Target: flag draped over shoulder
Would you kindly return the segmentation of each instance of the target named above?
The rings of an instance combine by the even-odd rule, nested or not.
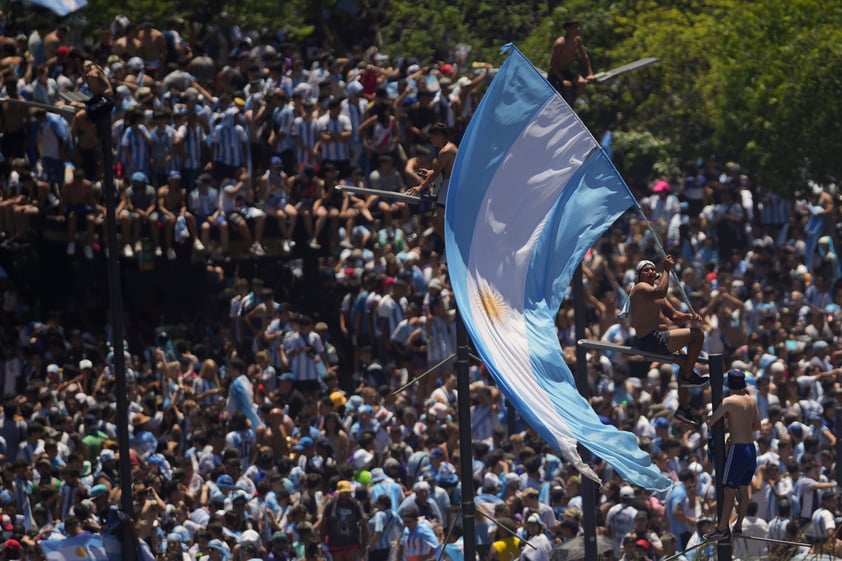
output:
[[[446,244],[449,272],[460,313],[477,350],[505,396],[537,432],[588,477],[599,479],[577,452],[577,441],[607,462],[630,483],[649,489],[666,489],[671,483],[637,446],[635,434],[603,425],[587,401],[578,393],[572,373],[564,361],[554,322],[563,294],[584,254],[616,219],[635,202],[633,196],[603,151],[572,109],[517,49],[513,48],[485,94],[461,142],[449,186],[446,204]]]

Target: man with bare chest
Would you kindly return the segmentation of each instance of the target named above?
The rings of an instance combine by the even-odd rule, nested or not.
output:
[[[166,40],[162,32],[153,27],[151,20],[147,19],[143,23],[142,27],[138,35],[140,46],[138,55],[143,59],[145,68],[156,77],[159,69],[166,58]]]
[[[67,227],[68,244],[67,249],[68,255],[75,255],[75,241],[77,229],[80,223],[84,224],[86,231],[86,244],[83,251],[86,258],[93,259],[93,253],[94,229],[96,221],[95,211],[98,207],[92,182],[84,177],[84,171],[77,168],[71,181],[65,183],[61,191],[60,204]]]
[[[594,76],[588,55],[580,35],[580,23],[575,20],[568,20],[563,25],[566,34],[556,39],[553,45],[548,80],[559,92],[570,105],[583,93],[587,84],[594,81]],[[581,57],[585,66],[586,73],[584,77],[571,70],[572,66],[578,52]]]
[[[164,223],[166,253],[168,260],[174,260],[176,255],[173,243],[176,224],[180,217],[184,217],[185,224],[189,235],[193,240],[194,248],[198,251],[204,251],[204,246],[198,239],[195,219],[192,214],[187,211],[185,190],[181,182],[181,175],[177,170],[169,173],[167,184],[159,188],[157,194],[157,211],[151,220]]]
[[[732,510],[737,502],[737,517],[734,527],[734,533],[742,534],[742,522],[747,513],[750,496],[748,488],[755,473],[757,459],[753,433],[761,429],[761,424],[755,400],[747,391],[744,371],[732,368],[727,375],[727,383],[730,393],[706,420],[707,426],[712,426],[722,418],[726,419],[729,434],[727,456],[723,478],[724,493],[722,509],[720,511],[720,519],[714,532],[704,537],[708,540],[721,540],[730,538],[731,532],[728,525]]]
[[[674,264],[674,259],[668,255],[663,262],[664,271],[659,275],[653,262],[644,259],[635,267],[638,278],[630,294],[630,314],[631,324],[636,332],[636,347],[648,352],[662,354],[672,354],[687,346],[687,356],[675,360],[680,364],[678,397],[680,404],[674,415],[677,419],[699,427],[702,422],[701,417],[689,407],[689,387],[702,387],[708,383],[710,379],[701,376],[694,371],[694,366],[702,347],[704,340],[703,332],[698,326],[678,328],[670,326],[675,322],[700,322],[701,318],[698,314],[681,312],[673,307],[667,299],[669,284],[669,273]]]
[[[80,162],[86,178],[92,181],[96,179],[98,166],[97,159],[97,148],[99,140],[97,133],[96,128],[85,109],[80,109],[75,116],[71,128],[71,135],[74,140],[74,144],[78,150]]]
[[[440,150],[434,162],[433,170],[427,170],[425,180],[419,185],[411,188],[407,191],[407,195],[418,196],[430,188],[434,182],[439,181],[436,196],[436,202],[432,224],[438,235],[444,238],[444,210],[448,186],[458,149],[456,145],[449,140],[448,126],[440,122],[432,125],[429,131],[429,136],[431,143]]]

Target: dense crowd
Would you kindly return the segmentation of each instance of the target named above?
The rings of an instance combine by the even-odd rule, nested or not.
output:
[[[86,259],[104,246],[100,140],[85,108],[68,101],[67,93],[86,93],[89,65],[103,67],[116,91],[112,134],[119,196],[120,254],[132,259],[150,237],[157,255],[175,260],[178,246],[224,259],[231,228],[261,258],[265,227],[277,228],[282,253],[316,251],[323,299],[315,317],[290,304],[296,297],[276,279],[245,278],[215,268],[231,303],[202,338],[182,326],[158,326],[149,346],[126,346],[132,477],[135,529],[145,555],[164,560],[351,560],[462,561],[456,378],[453,363],[456,317],[440,238],[430,224],[430,209],[338,191],[338,183],[400,191],[423,182],[437,155],[429,133],[443,122],[447,137],[458,140],[478,100],[475,91],[489,76],[468,71],[464,53],[449,61],[394,60],[372,48],[348,53],[305,52],[275,36],[256,36],[231,28],[190,26],[173,17],[163,30],[119,16],[94,44],[71,44],[65,27],[47,25],[2,37],[3,96],[73,108],[73,118],[2,101],[3,198],[0,202],[0,231],[24,243],[49,220],[67,224],[70,255],[79,243]],[[763,191],[736,163],[688,162],[681,178],[661,178],[639,197],[643,214],[628,212],[585,258],[588,338],[631,344],[635,335],[618,315],[641,259],[657,260],[657,239],[676,257],[678,278],[669,297],[677,307],[703,316],[706,353],[722,353],[729,368],[745,369],[763,424],[756,436],[758,459],[748,514],[733,545],[738,559],[826,559],[836,546],[836,409],[839,397],[842,321],[835,187],[808,184],[794,202]],[[2,517],[5,559],[40,559],[40,543],[103,532],[110,506],[120,505],[113,352],[107,328],[82,332],[64,323],[61,312],[37,318],[6,281],[3,318]],[[603,480],[595,514],[606,559],[663,559],[695,544],[712,528],[716,510],[708,430],[672,418],[678,401],[673,367],[616,354],[591,352],[587,355],[588,397],[603,421],[633,432],[660,470],[676,482],[669,491],[653,492],[628,485],[597,457],[592,464]],[[478,511],[476,540],[481,561],[549,561],[553,549],[582,547],[581,476],[517,418],[481,363],[471,365],[472,461]],[[576,366],[573,301],[567,297],[558,315],[558,337],[572,368]],[[710,390],[693,389],[690,405],[703,414],[710,406]],[[713,545],[687,552],[685,560],[712,559]],[[752,536],[807,543],[806,547],[766,543]]]

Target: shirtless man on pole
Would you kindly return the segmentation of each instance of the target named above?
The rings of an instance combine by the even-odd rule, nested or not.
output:
[[[443,123],[439,122],[432,125],[429,130],[429,138],[431,142],[439,151],[435,159],[433,169],[426,172],[426,177],[422,183],[407,190],[406,195],[417,196],[430,189],[434,181],[441,177],[437,190],[435,208],[432,223],[434,229],[438,235],[444,238],[444,210],[448,186],[458,149],[456,145],[449,140],[448,127]]]
[[[664,262],[664,272],[660,275],[651,261],[646,260],[640,261],[636,267],[637,281],[630,294],[630,314],[631,324],[636,330],[636,347],[649,352],[661,354],[672,354],[687,346],[687,356],[675,361],[680,363],[678,398],[679,406],[675,413],[675,418],[699,427],[703,419],[689,407],[689,387],[701,387],[709,383],[709,378],[701,376],[694,371],[694,366],[703,345],[704,337],[702,330],[696,326],[688,328],[670,328],[673,322],[701,321],[701,317],[694,313],[683,313],[673,307],[666,298],[669,286],[669,273],[674,265],[674,259],[668,255]]]
[[[717,540],[730,539],[731,533],[728,524],[735,502],[738,503],[737,518],[734,527],[734,534],[742,533],[742,522],[748,510],[749,498],[748,487],[754,475],[756,466],[756,449],[752,433],[761,429],[760,420],[755,401],[746,390],[745,371],[733,369],[727,373],[727,383],[730,393],[706,420],[706,424],[710,427],[724,417],[728,419],[729,443],[723,479],[724,491],[723,503],[716,529],[704,538],[708,540]]]
[[[595,80],[588,55],[580,35],[580,23],[575,20],[569,20],[563,24],[565,35],[557,38],[553,44],[548,80],[571,106],[579,96],[583,94],[587,84]],[[572,71],[571,67],[576,57],[577,53],[582,57],[586,72],[584,77]]]

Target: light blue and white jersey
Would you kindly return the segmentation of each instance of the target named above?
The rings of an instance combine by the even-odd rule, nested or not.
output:
[[[213,130],[210,140],[211,144],[215,146],[214,160],[228,166],[240,166],[244,165],[246,156],[243,144],[248,142],[248,137],[246,132],[242,125],[232,123],[226,118],[222,123],[218,124]]]
[[[323,141],[320,145],[320,157],[324,160],[337,161],[350,160],[349,144],[348,141],[333,141],[327,142]],[[328,115],[322,116],[318,121],[318,130],[320,133],[325,131],[333,133],[341,133],[352,130],[351,122],[348,117],[340,114],[335,120]]]
[[[380,536],[377,541],[373,544],[372,549],[377,550],[387,549],[391,547],[391,543],[397,540],[401,537],[404,528],[401,518],[391,509],[377,511],[369,522],[370,526],[370,534],[373,536],[376,532],[380,532]]]
[[[430,553],[439,548],[440,544],[435,532],[429,522],[420,518],[415,529],[404,528],[401,536],[400,543],[403,549],[404,561],[430,555]]]
[[[138,171],[148,174],[150,152],[149,145],[151,137],[148,131],[144,125],[137,125],[126,129],[123,134],[120,144],[124,167],[127,175],[131,174]],[[133,164],[130,164],[130,159]]]
[[[163,162],[168,155],[174,153],[174,148],[177,134],[175,128],[168,124],[162,131],[156,127],[151,134],[151,145],[150,156],[157,162]],[[159,164],[156,167],[156,171],[161,171],[168,172],[179,169],[179,158],[174,158],[163,166]]]
[[[219,194],[216,188],[210,187],[206,194],[202,194],[199,189],[195,189],[190,192],[188,196],[188,209],[197,217],[205,218],[211,216],[218,209],[219,201]]]
[[[404,318],[405,301],[396,301],[389,293],[381,298],[379,305],[378,312],[378,318],[385,319],[387,327],[385,329],[385,335],[390,336],[394,333],[400,323]]]
[[[273,147],[274,153],[280,153],[285,151],[294,149],[295,145],[292,139],[292,135],[295,122],[295,116],[291,105],[288,104],[282,107],[275,108],[272,117],[272,127],[276,134],[280,133],[282,135]]]
[[[75,494],[80,484],[70,485],[66,482],[62,482],[59,489],[59,498],[61,506],[59,518],[63,520],[70,514],[71,508],[75,503]]]
[[[455,327],[452,316],[442,317],[437,316],[428,319],[427,341],[428,355],[428,363],[432,365],[437,363],[451,356],[455,351]]]
[[[251,462],[250,458],[256,444],[256,440],[250,429],[232,431],[227,434],[225,438],[227,448],[235,448],[239,453],[241,468],[244,472],[248,468]]]
[[[284,339],[284,349],[290,359],[290,369],[297,381],[307,381],[320,380],[322,377],[319,372],[316,362],[312,356],[313,352],[320,354],[324,352],[324,347],[322,343],[321,338],[316,332],[310,332],[307,337],[296,331]],[[308,346],[312,349],[308,352],[293,353]]]
[[[206,141],[206,135],[202,127],[198,123],[192,126],[185,124],[181,125],[177,130],[177,134],[182,146],[182,165],[184,169],[195,170],[201,169],[203,164],[202,159],[202,151],[203,145]],[[194,186],[188,186],[191,190]]]
[[[341,108],[341,115],[348,117],[351,124],[351,129],[352,133],[351,140],[352,144],[362,144],[362,137],[359,131],[360,124],[366,119],[368,103],[364,98],[358,98],[356,102],[346,99],[342,101]]]
[[[319,131],[317,121],[313,120],[307,122],[301,117],[296,117],[293,126],[292,135],[298,138],[303,146],[297,148],[296,154],[299,164],[306,164],[310,159],[310,154],[318,139]]]

